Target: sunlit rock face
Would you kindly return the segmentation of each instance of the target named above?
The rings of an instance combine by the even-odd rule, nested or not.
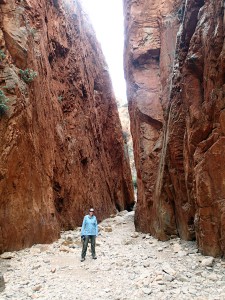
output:
[[[159,5],[159,1],[124,1],[125,25],[126,38],[125,45],[125,72],[127,83],[129,110],[131,118],[131,128],[134,144],[134,155],[137,172],[138,198],[135,221],[137,229],[142,231],[149,232],[163,239],[167,238],[167,234],[162,229],[165,225],[160,225],[161,221],[159,218],[158,210],[163,210],[164,221],[171,233],[176,234],[176,229],[173,206],[171,202],[163,199],[160,205],[157,200],[159,198],[156,194],[156,185],[159,174],[163,174],[162,170],[159,171],[160,158],[163,142],[163,136],[164,116],[162,104],[163,102],[165,109],[168,103],[169,88],[171,73],[174,57],[176,39],[176,35],[180,24],[177,15],[177,11],[181,8],[181,3],[167,3],[166,1]]]
[[[125,52],[125,71],[128,88],[128,95],[132,134],[134,139],[135,159],[138,177],[138,202],[136,214],[136,226],[138,230],[149,232],[161,239],[167,239],[172,235],[177,234],[184,239],[192,239],[197,238],[198,246],[202,253],[215,256],[225,254],[224,231],[225,227],[224,214],[225,185],[224,180],[225,147],[224,128],[224,35],[224,8],[220,1],[138,1],[124,0],[125,26],[126,33]]]
[[[99,221],[117,210],[131,209],[134,199],[130,169],[124,148],[121,126],[106,64],[92,29],[78,1],[43,1],[25,0],[18,1],[0,1],[0,79],[0,89],[8,99],[8,110],[0,116],[0,125],[0,252],[18,249],[37,243],[51,242],[59,236],[60,229],[68,229],[81,225],[82,218],[90,206],[94,206]],[[27,69],[37,72],[37,76],[33,75],[26,79],[21,71]]]

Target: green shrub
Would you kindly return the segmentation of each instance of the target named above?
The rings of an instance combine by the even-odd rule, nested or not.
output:
[[[31,27],[29,31],[31,32],[29,33],[33,36],[31,37],[35,37],[36,32],[37,34],[37,29],[33,27]]]
[[[61,94],[59,97],[58,95],[58,101],[61,102],[62,102],[64,98]]]
[[[8,99],[5,95],[3,91],[1,89],[0,91],[0,115],[4,115],[8,109],[8,104],[7,106]]]
[[[20,74],[22,79],[25,83],[29,83],[33,81],[38,74],[34,70],[30,69],[26,69],[24,70],[20,70],[19,73]]]
[[[3,61],[4,60],[6,56],[4,52],[2,51],[4,50],[0,50],[0,61]]]

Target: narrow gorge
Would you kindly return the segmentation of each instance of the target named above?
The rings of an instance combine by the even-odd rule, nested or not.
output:
[[[84,5],[85,0],[0,0],[0,299],[23,300],[35,299],[78,300],[142,300],[146,299],[216,300],[225,299],[225,71],[225,1],[219,0],[121,0],[124,14],[124,69],[128,102],[120,106],[113,90],[109,68]],[[95,236],[85,255],[81,257],[82,242],[80,238],[82,219],[92,206],[99,224],[95,248]],[[88,237],[85,242],[88,247]]]
[[[225,87],[224,0],[124,0],[125,47],[124,56],[124,69],[127,85],[127,93],[137,175],[137,205],[135,201],[128,152],[124,143],[122,129],[108,68],[91,24],[79,1],[67,0],[0,0],[0,203],[0,253],[22,249],[36,244],[53,242],[59,238],[61,230],[71,230],[80,226],[85,211],[93,205],[96,209],[99,222],[122,210],[132,211],[135,204],[135,229],[143,233],[148,233],[162,241],[177,237],[187,241],[197,240],[198,249],[204,255],[224,257],[225,251]]]

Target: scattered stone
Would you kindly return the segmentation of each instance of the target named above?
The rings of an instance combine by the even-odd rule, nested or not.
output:
[[[119,216],[116,216],[113,221],[114,221],[114,223],[118,225],[123,223],[124,222],[124,218]]]
[[[129,211],[125,210],[120,212],[116,215],[121,216],[125,216],[128,212]]]
[[[170,282],[172,282],[174,279],[174,277],[168,274],[165,274],[164,276],[164,280]]]
[[[40,251],[41,252],[45,252],[49,250],[49,245],[40,245],[40,249],[39,247]]]
[[[4,259],[11,259],[15,257],[15,253],[9,252],[4,252],[4,253],[0,255],[1,258]]]
[[[134,280],[135,278],[135,274],[131,274],[129,277],[130,280]]]
[[[63,246],[60,247],[60,251],[65,252],[70,252],[70,248],[66,246],[61,245]]]
[[[98,225],[98,229],[99,233],[104,230],[104,227],[100,225]]]
[[[41,267],[40,263],[39,265],[36,265],[32,267],[32,270],[36,270],[40,268]]]
[[[171,267],[168,263],[164,263],[162,267],[162,270],[166,273],[173,276],[176,274],[176,271],[173,269]]]
[[[179,257],[182,257],[187,255],[188,254],[184,251],[179,251],[178,254]]]
[[[149,295],[153,292],[152,291],[150,288],[143,288],[142,290],[144,294]]]
[[[139,233],[137,232],[135,232],[131,234],[132,239],[133,238],[135,238],[139,237]]]
[[[179,281],[184,282],[189,282],[190,280],[185,276],[181,274],[180,274],[176,277]]]
[[[145,268],[149,267],[150,266],[150,262],[146,261],[148,262],[144,262],[143,265]]]
[[[94,296],[96,300],[108,299],[112,300],[139,299],[143,300],[154,299],[194,299],[198,300],[215,299],[225,299],[225,273],[223,261],[215,258],[215,265],[201,266],[205,259],[210,259],[193,251],[193,243],[183,242],[180,246],[179,239],[161,242],[148,235],[135,232],[133,221],[128,213],[122,217],[118,216],[105,220],[101,228],[110,227],[114,228],[111,234],[103,230],[96,241],[98,246],[96,248],[97,260],[92,260],[91,253],[91,245],[89,244],[85,261],[81,263],[80,258],[81,254],[80,229],[74,231],[62,232],[62,237],[51,245],[47,245],[48,251],[41,251],[41,245],[15,252],[15,259],[10,260],[10,265],[7,260],[0,259],[0,267],[3,271],[5,277],[0,280],[0,287],[3,280],[6,287],[0,294],[0,299],[18,300],[41,299],[89,299]],[[62,244],[72,240],[73,242],[67,246]],[[180,256],[180,252],[184,252],[189,255]],[[69,248],[76,243],[76,248]],[[138,234],[137,238],[131,236]],[[127,223],[122,223],[125,218]]]
[[[112,227],[110,226],[106,226],[108,227],[104,227],[104,231],[107,232],[112,232]]]
[[[50,261],[49,259],[44,259],[43,262],[47,264],[51,262]]]
[[[181,251],[181,245],[176,243],[176,244],[173,245],[173,250],[175,253],[179,253],[177,252]]]
[[[207,278],[213,281],[217,281],[218,280],[218,276],[216,274],[212,273],[213,274],[209,274],[209,276]]]
[[[123,243],[124,245],[128,245],[132,244],[132,240],[131,239],[127,239],[123,241]]]
[[[39,290],[43,287],[41,285],[37,285],[33,287],[32,290],[35,291],[41,291]]]
[[[66,240],[61,244],[64,246],[68,246],[74,243],[73,242],[72,240]]]
[[[201,262],[201,266],[208,267],[206,266],[211,267],[212,267],[214,262],[214,258],[212,257],[207,257],[209,258],[204,258]]]
[[[164,275],[160,274],[156,276],[158,277],[155,278],[155,281],[162,281],[163,280],[163,276]]]
[[[37,255],[41,252],[39,248],[33,248],[33,246],[30,250],[30,253],[34,255]]]

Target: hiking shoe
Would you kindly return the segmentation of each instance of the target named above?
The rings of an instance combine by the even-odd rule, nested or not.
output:
[[[85,259],[86,258],[81,258],[81,262],[83,262]]]
[[[94,259],[97,259],[97,257],[95,256],[91,257]]]

